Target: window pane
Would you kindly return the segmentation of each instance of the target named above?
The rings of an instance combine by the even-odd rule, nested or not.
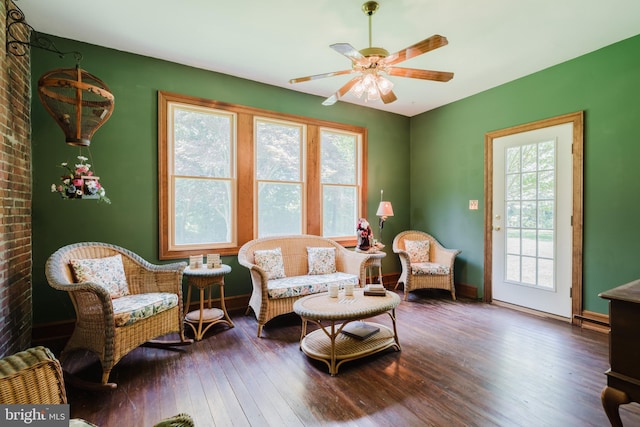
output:
[[[538,199],[553,199],[555,191],[555,175],[554,171],[546,171],[544,172],[539,172],[539,178],[538,187],[539,185],[538,194]]]
[[[554,249],[555,245],[554,240],[554,230],[540,230],[538,233],[538,253],[539,257],[550,258],[554,258]]]
[[[175,245],[218,243],[228,243],[232,240],[231,195],[231,184],[229,180],[190,179],[176,178],[175,183]]]
[[[548,141],[546,142],[542,142],[538,144],[538,153],[539,163],[538,170],[555,170],[555,141]]]
[[[322,131],[321,136],[321,182],[328,184],[357,184],[357,139],[355,135]]]
[[[302,127],[295,125],[287,125],[279,123],[260,121],[256,121],[256,176],[257,180],[289,181],[300,182],[302,177],[301,159]]]
[[[524,173],[521,175],[522,179],[522,200],[535,200],[537,195],[537,173]]]
[[[537,269],[536,266],[536,258],[532,257],[522,257],[521,259],[522,265],[522,269],[521,273],[523,278],[521,279],[522,283],[534,285],[536,284]]]
[[[522,231],[522,254],[530,256],[536,256],[537,252],[536,230],[524,229]]]
[[[209,112],[175,108],[174,113],[174,171],[175,175],[226,178],[231,177],[232,143],[232,115],[222,114],[213,111]]]
[[[521,151],[520,147],[512,147],[507,149],[506,154],[506,159],[507,164],[506,171],[508,173],[517,173],[521,171]]]
[[[263,237],[277,235],[281,235],[302,234],[302,185],[298,184],[274,183],[263,183],[258,184],[258,237]]]
[[[520,235],[521,231],[519,229],[507,228],[507,238],[506,249],[508,254],[521,254],[521,244]]]
[[[325,185],[323,188],[323,236],[349,236],[355,233],[358,212],[357,209],[357,198],[356,189],[352,187],[331,186]]]
[[[550,259],[539,259],[538,262],[539,267],[538,270],[538,285],[544,288],[553,289],[554,285],[554,278],[553,280],[554,272],[554,261]]]
[[[521,191],[520,193],[521,188],[520,184],[521,174],[510,174],[506,176],[507,180],[507,200],[521,200]]]
[[[507,255],[506,260],[506,275],[505,273],[506,280],[514,282],[520,282],[520,263],[521,257],[516,255]]]

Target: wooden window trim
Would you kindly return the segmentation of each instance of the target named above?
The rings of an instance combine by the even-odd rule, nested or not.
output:
[[[224,248],[215,248],[215,252],[225,256],[236,255],[241,246],[254,238],[254,177],[255,173],[254,156],[254,129],[253,125],[255,117],[292,122],[305,125],[307,129],[307,159],[306,220],[306,233],[320,236],[321,230],[320,170],[320,130],[324,128],[355,133],[362,135],[361,184],[360,204],[359,208],[362,216],[367,210],[367,129],[363,127],[277,112],[158,90],[158,153],[159,219],[159,259],[179,259],[203,253],[203,249],[169,250],[169,213],[168,152],[168,110],[167,106],[171,103],[181,103],[200,106],[237,113],[236,149],[237,203],[236,214],[237,246]],[[354,246],[356,243],[354,223],[354,237],[335,240],[345,246]]]

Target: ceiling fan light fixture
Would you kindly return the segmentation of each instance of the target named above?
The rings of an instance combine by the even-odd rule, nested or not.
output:
[[[394,85],[391,81],[384,77],[378,74],[377,79],[377,85],[380,92],[384,95],[388,94],[392,90]]]

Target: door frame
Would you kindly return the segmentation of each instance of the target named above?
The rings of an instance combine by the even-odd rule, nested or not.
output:
[[[484,284],[483,301],[489,303],[493,301],[492,292],[493,220],[493,149],[494,139],[539,129],[568,123],[572,123],[573,129],[572,158],[572,194],[573,198],[572,211],[572,273],[571,296],[572,301],[571,324],[581,325],[583,297],[583,195],[584,111],[576,112],[485,133],[484,162],[484,204],[485,208],[484,225]]]

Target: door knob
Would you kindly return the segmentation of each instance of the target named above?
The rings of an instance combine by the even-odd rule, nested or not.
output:
[[[501,227],[499,226],[495,226],[492,228],[496,231],[500,231],[501,229]]]

